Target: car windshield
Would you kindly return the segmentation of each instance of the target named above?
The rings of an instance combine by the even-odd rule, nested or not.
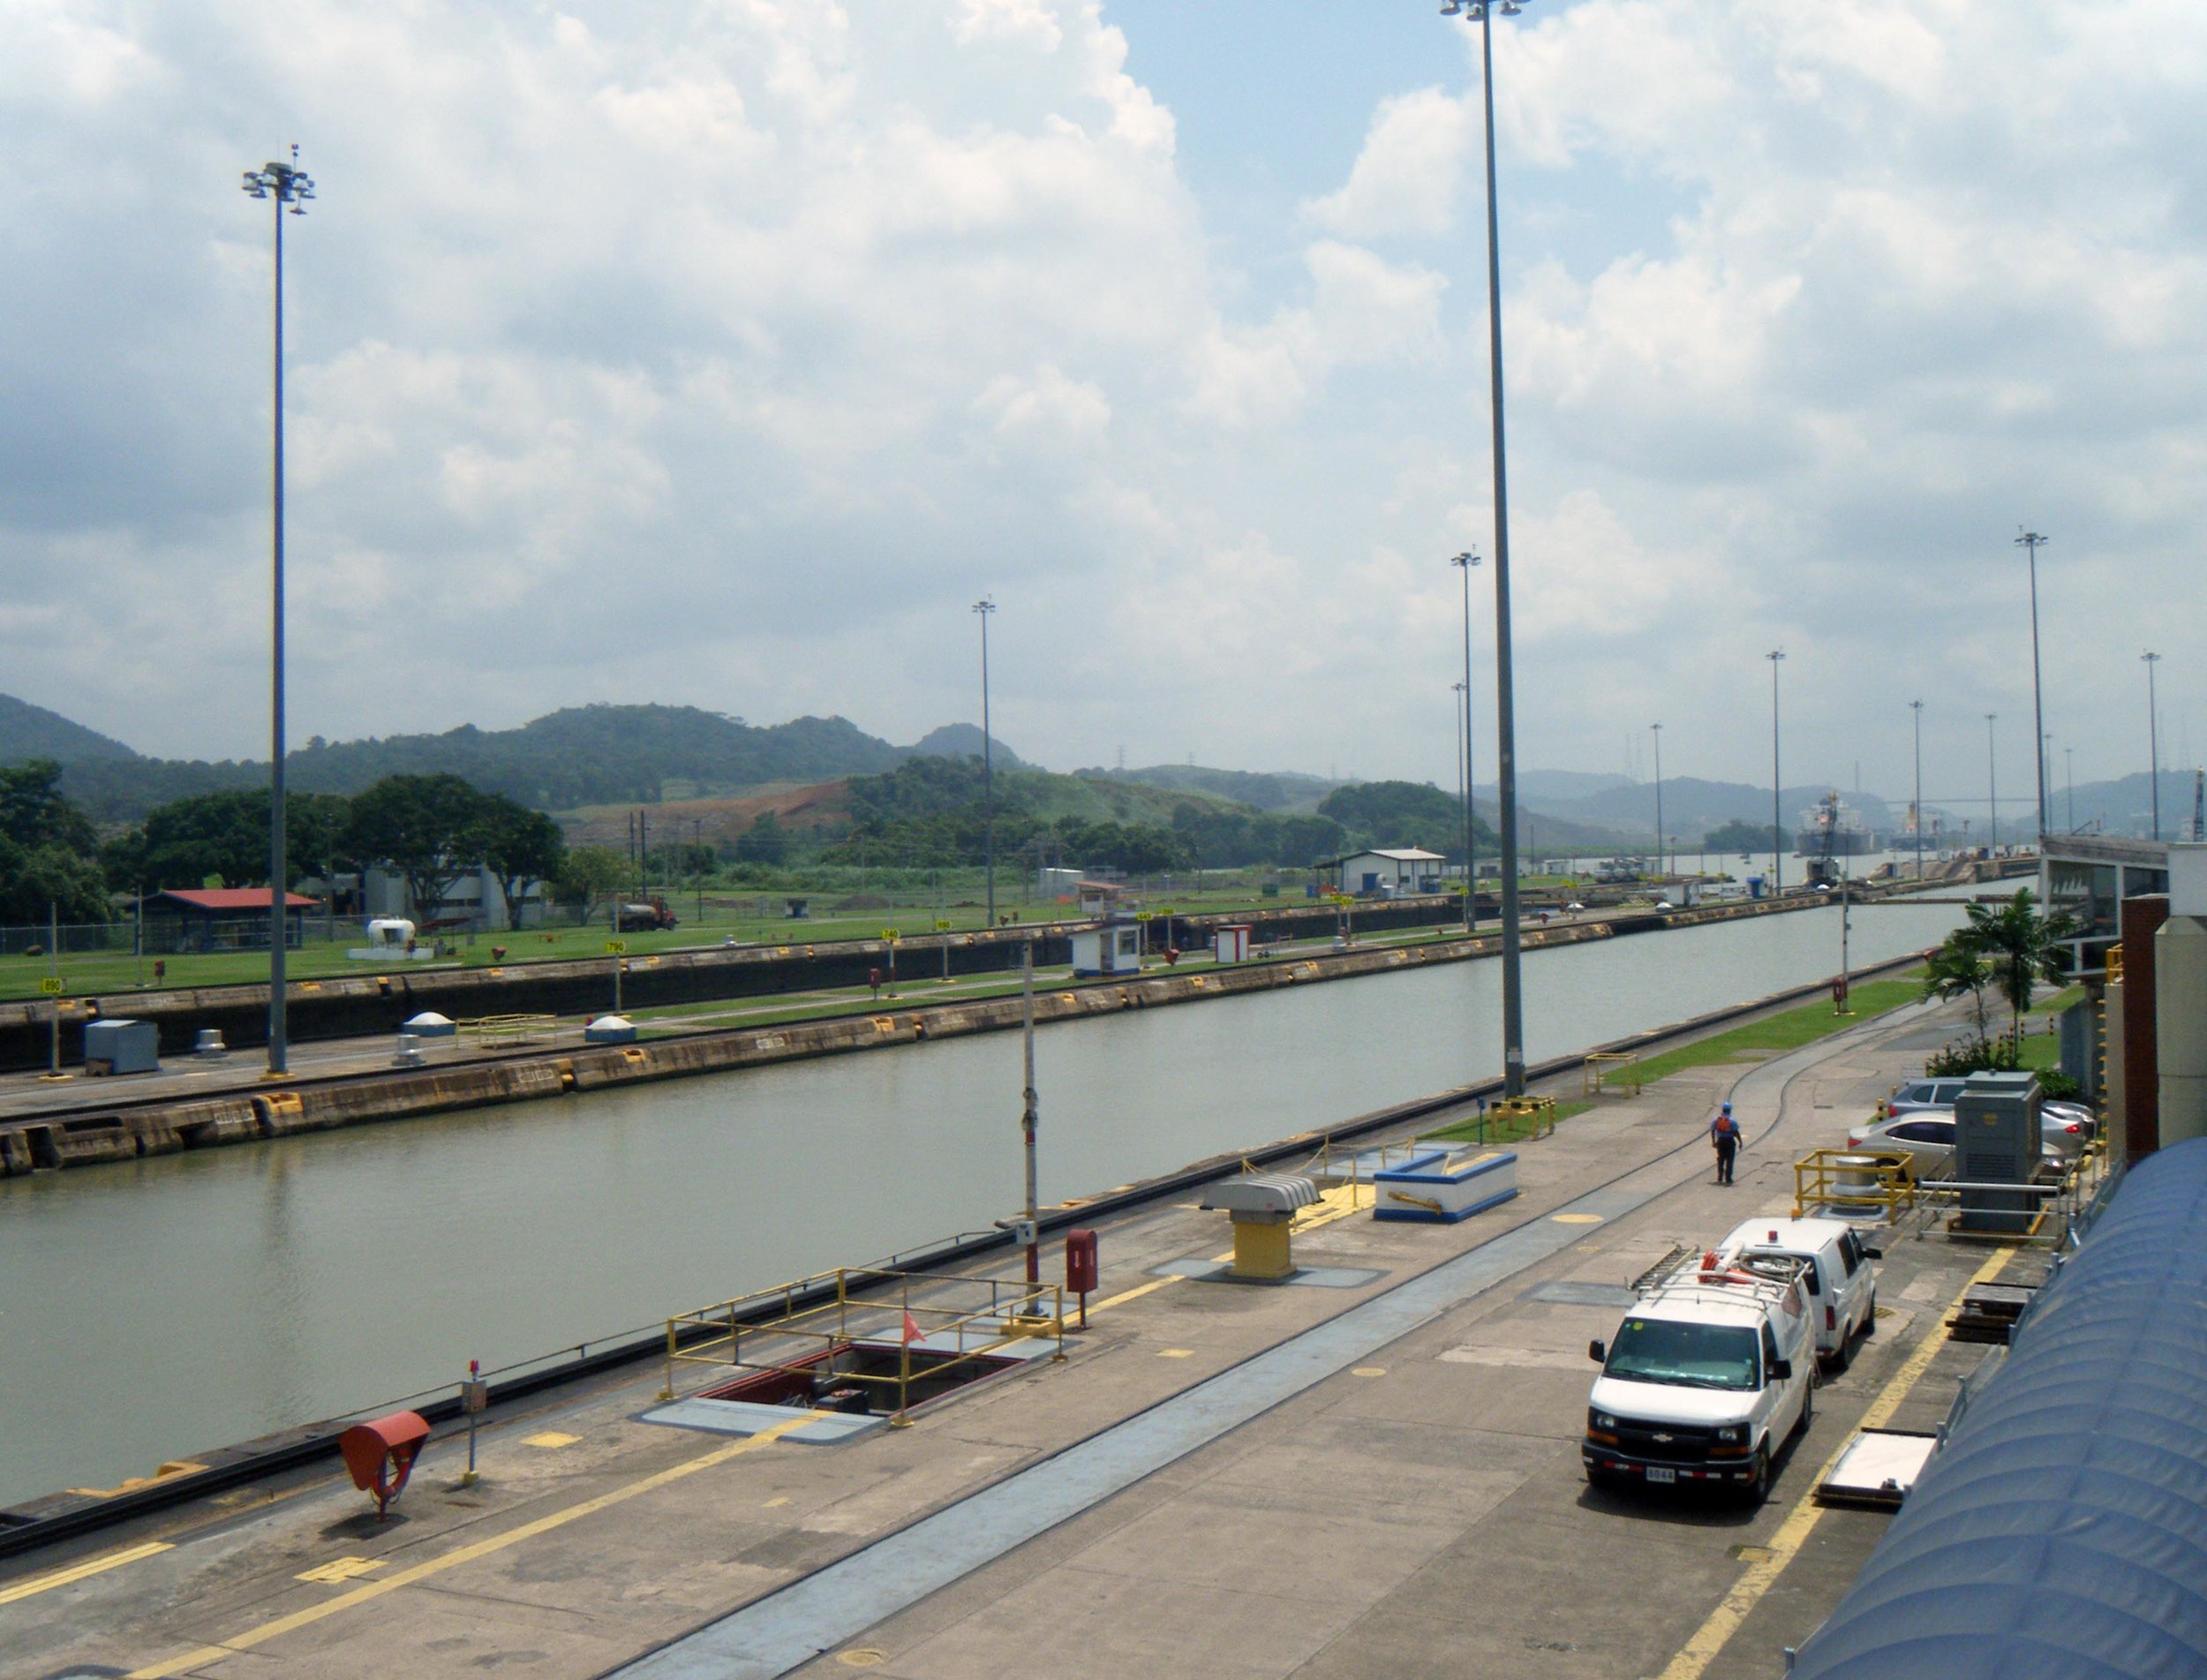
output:
[[[1705,1388],[1752,1390],[1758,1386],[1758,1345],[1752,1329],[1631,1318],[1620,1327],[1604,1368],[1607,1375],[1622,1379]]]

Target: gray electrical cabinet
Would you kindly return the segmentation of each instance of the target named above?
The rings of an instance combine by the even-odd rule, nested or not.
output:
[[[123,1019],[102,1019],[87,1023],[84,1032],[84,1052],[87,1074],[96,1075],[159,1072],[157,1028],[154,1022]]]
[[[1956,1137],[1955,1179],[1963,1186],[2027,1185],[2034,1179],[2040,1157],[2040,1089],[2034,1073],[1974,1073],[1955,1102]],[[2022,1190],[1960,1189],[1960,1229],[2018,1234],[2028,1229],[2041,1198]]]

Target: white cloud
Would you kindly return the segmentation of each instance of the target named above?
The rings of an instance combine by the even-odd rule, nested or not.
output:
[[[1340,192],[1307,201],[1304,212],[1319,225],[1345,237],[1365,238],[1393,234],[1443,232],[1454,224],[1464,162],[1479,137],[1477,107],[1430,87],[1382,102],[1348,179]]]
[[[9,688],[154,750],[216,756],[259,749],[265,551],[267,212],[235,193],[236,173],[297,136],[324,193],[290,235],[296,719],[303,735],[507,723],[582,696],[695,702],[763,719],[831,709],[902,739],[972,709],[962,607],[984,587],[999,595],[1002,726],[1021,750],[1066,765],[1194,745],[1230,763],[1446,776],[1460,599],[1447,554],[1491,545],[1476,38],[1450,87],[1399,86],[1297,129],[1358,138],[1294,177],[1278,132],[1190,124],[1196,162],[1122,31],[1090,0],[760,0],[685,11],[646,5],[178,8],[21,0],[0,68],[0,652]],[[1737,774],[1759,751],[1741,667],[1782,641],[1804,765],[1864,754],[1898,621],[1965,651],[1911,670],[1947,715],[2015,714],[2020,604],[2005,538],[2017,517],[2049,530],[2050,726],[2081,745],[2135,731],[2128,646],[2142,609],[2172,646],[2202,639],[2193,552],[2207,517],[2207,18],[2171,0],[2031,11],[1983,0],[1576,0],[1495,28],[1523,762],[1607,762],[1623,715],[1662,715],[1683,770]],[[650,604],[649,647],[606,635],[607,594]]]

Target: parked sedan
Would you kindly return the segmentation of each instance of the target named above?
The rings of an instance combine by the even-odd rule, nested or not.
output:
[[[1950,1111],[1921,1111],[1849,1129],[1849,1149],[1897,1150],[1911,1155],[1910,1175],[1918,1179],[1951,1177],[1957,1126],[1954,1113]],[[2041,1156],[2043,1164],[2059,1169],[2066,1166],[2085,1145],[2086,1137],[2075,1123],[2061,1121],[2041,1112]]]
[[[1898,1119],[1911,1113],[1932,1111],[1951,1113],[1967,1082],[1965,1076],[1944,1076],[1915,1080],[1901,1086],[1883,1103],[1881,1119]],[[2073,1125],[2082,1127],[2082,1136],[2088,1140],[2098,1132],[2098,1118],[2086,1106],[2062,1099],[2045,1098],[2041,1101],[2042,1119],[2050,1114],[2060,1118],[2065,1135],[2076,1135],[2067,1129]]]

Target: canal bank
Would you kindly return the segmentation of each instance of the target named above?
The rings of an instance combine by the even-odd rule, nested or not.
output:
[[[1906,1066],[1883,1022],[1752,1071],[1732,1094],[1752,1126],[1738,1190],[1710,1187],[1700,1118],[1735,1074],[1653,1088],[1524,1152],[1521,1199],[1463,1226],[1387,1225],[1344,1216],[1298,1237],[1305,1264],[1352,1270],[1358,1287],[1237,1290],[1169,1273],[1178,1257],[1216,1248],[1224,1224],[1179,1193],[1098,1219],[1105,1265],[1090,1328],[1063,1366],[1043,1361],[840,1449],[697,1435],[649,1420],[661,1375],[647,1370],[490,1413],[475,1485],[458,1481],[463,1443],[440,1428],[393,1522],[380,1525],[341,1476],[299,1472],[106,1537],[103,1550],[36,1559],[37,1577],[11,1572],[0,1666],[12,1672],[231,1676],[263,1669],[320,1680],[389,1674],[452,1676],[521,1663],[562,1680],[603,1676],[653,1650],[704,1655],[698,1675],[774,1674],[794,1659],[706,1648],[747,1605],[772,1618],[832,1590],[840,1611],[795,1619],[803,1674],[870,1667],[916,1679],[1014,1669],[1079,1678],[1132,1673],[1371,1676],[1454,1672],[1657,1674],[1716,1608],[1800,1552],[1764,1609],[1788,1612],[1782,1629],[1750,1622],[1753,1666],[1712,1668],[1710,1680],[1775,1672],[1776,1652],[1825,1615],[1885,1519],[1870,1512],[1827,1514],[1804,1549],[1797,1497],[1864,1408],[1900,1428],[1932,1428],[1981,1348],[1939,1349],[1937,1324],[1977,1258],[1912,1243],[1886,1263],[1879,1334],[1820,1397],[1812,1435],[1781,1467],[1777,1499],[1760,1514],[1680,1501],[1626,1503],[1586,1493],[1578,1464],[1589,1337],[1614,1330],[1619,1283],[1785,1193],[1784,1159],[1829,1137],[1833,1081],[1864,1100]],[[1126,1438],[1196,1413],[1208,1421],[1044,1515],[1058,1526],[1034,1547],[1030,1495]],[[1284,1360],[1298,1381],[1233,1408],[1225,1391]],[[1324,1351],[1372,1315],[1367,1300],[1414,1307],[1378,1333]],[[878,1600],[885,1571],[904,1590]]]
[[[730,1029],[705,1029],[636,1043],[481,1054],[447,1065],[296,1080],[272,1090],[244,1066],[220,1093],[153,1099],[89,1102],[0,1123],[0,1178],[127,1161],[483,1107],[538,1101],[666,1080],[966,1037],[1018,1028],[1025,1020],[1022,1001],[1014,996],[916,1008],[868,1006],[842,1016]],[[1034,1016],[1040,1026],[1497,956],[1500,933],[1420,944],[1327,950],[1238,964],[1197,965],[1123,979],[1051,983],[1037,989]],[[1624,913],[1525,928],[1521,938],[1528,952],[1737,922],[1777,911],[1831,908],[1827,900],[1803,898],[1662,913]]]
[[[983,1229],[1017,1202],[1017,1043],[971,1039],[926,1057],[850,1058],[764,1070],[739,1086],[707,1081],[593,1094],[542,1120],[535,1106],[458,1117],[451,1128],[379,1128],[271,1141],[266,1149],[151,1158],[103,1175],[44,1174],[0,1190],[0,1265],[17,1283],[0,1406],[19,1420],[4,1494],[18,1498],[64,1484],[111,1488],[166,1460],[251,1475],[259,1456],[190,1452],[192,1443],[275,1429],[269,1450],[326,1450],[305,1420],[426,1389],[474,1356],[527,1383],[595,1369],[667,1310],[894,1248],[937,1265],[998,1242],[936,1249],[945,1233]],[[1082,1198],[1081,1218],[1243,1156],[1254,1139],[1292,1155],[1321,1133],[1358,1134],[1491,1093],[1495,1066],[1459,1029],[1492,1011],[1492,965],[1400,970],[1392,986],[1300,989],[1205,1010],[1126,1013],[1042,1045],[1044,1200]],[[1772,950],[1771,934],[1809,923],[1783,922],[1682,932],[1675,961],[1653,961],[1671,941],[1631,941],[1546,951],[1528,960],[1529,1048],[1542,1075],[1570,1079],[1589,1047],[1653,1045],[1823,991],[1814,979],[1740,1004],[1722,991],[1744,974],[1814,959],[1824,942]],[[80,1302],[130,1302],[131,1337],[87,1336]],[[1919,948],[1933,909],[1908,907],[1892,943]],[[149,1368],[164,1374],[160,1406],[137,1405]]]
[[[1069,961],[1071,931],[1093,923],[1054,923],[902,938],[894,953],[884,940],[726,945],[633,955],[622,959],[621,995],[628,1006],[648,1009],[865,984],[873,971],[900,965],[906,973],[968,976],[1015,970],[1028,943],[1044,967]],[[413,967],[294,981],[287,989],[288,1030],[292,1043],[395,1033],[405,1020],[427,1010],[460,1021],[511,1014],[580,1015],[601,1012],[613,1001],[612,956],[587,960]],[[57,1053],[64,1066],[82,1062],[84,1028],[94,1020],[127,1018],[153,1023],[162,1055],[188,1055],[200,1032],[212,1029],[234,1049],[265,1045],[269,992],[265,983],[64,996],[61,1000]],[[1203,951],[1218,926],[1246,926],[1257,946],[1331,938],[1342,914],[1330,906],[1297,903],[1204,916],[1160,914],[1137,925],[1147,955],[1161,958],[1169,946]],[[28,1000],[0,1004],[0,1073],[43,1068],[56,1051],[53,1005]],[[1459,898],[1431,896],[1394,900],[1356,900],[1345,913],[1352,929],[1367,933],[1446,926],[1462,918]],[[1646,909],[1597,913],[1623,933],[1721,916],[1753,915],[1820,908],[1827,900],[1797,892],[1778,900],[1748,900],[1658,916]],[[2026,860],[2003,860],[1980,866],[1980,879],[2030,867]],[[1874,902],[1900,888],[1857,886],[1857,902]],[[1528,895],[1526,914],[1541,912],[1540,894]],[[531,935],[505,935],[524,951]],[[1555,893],[1552,908],[1560,913],[1566,897]],[[1932,882],[1932,892],[1967,883]]]

